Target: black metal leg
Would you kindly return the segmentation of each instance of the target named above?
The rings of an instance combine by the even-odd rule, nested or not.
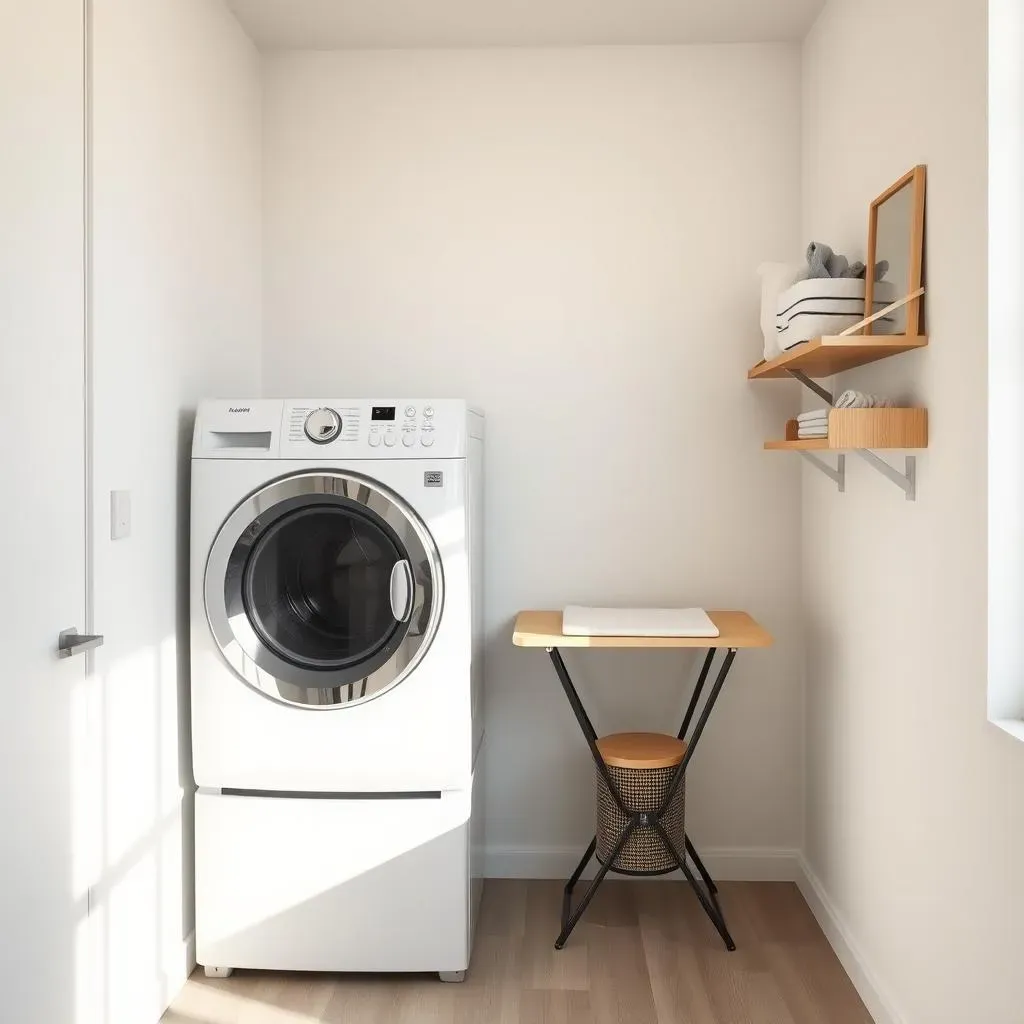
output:
[[[555,943],[555,950],[562,949],[569,936],[578,922],[609,870],[611,865],[619,855],[624,846],[626,841],[636,826],[636,819],[631,819],[624,829],[611,853],[605,862],[601,863],[597,874],[584,894],[576,909],[569,917]],[[596,836],[593,844],[596,845]],[[582,873],[582,867],[578,869]]]
[[[610,793],[618,808],[624,816],[629,817],[631,813],[622,800],[597,746],[597,734],[587,714],[577,693],[558,649],[550,648],[549,653],[556,672],[579,724],[586,738],[596,765],[608,787]]]
[[[668,809],[704,730],[730,671],[737,652],[735,648],[729,648],[703,708],[700,713],[687,744],[687,750],[671,781],[666,796],[656,816],[659,820]],[[697,895],[703,907],[722,936],[728,949],[732,951],[735,947],[728,933],[717,897],[717,887],[691,840],[686,835],[685,842],[686,848],[707,888],[707,894],[701,889],[686,865],[684,858],[669,844],[673,854]],[[701,674],[679,733],[680,738],[684,738],[690,721],[695,711],[697,699],[709,672],[714,651],[712,648],[702,668]],[[659,827],[659,834],[664,831]]]
[[[589,745],[593,748],[596,742],[597,734],[584,708],[572,682],[558,648],[550,648],[548,652],[562,686]]]
[[[682,862],[682,870],[705,912],[716,928],[728,951],[732,952],[736,950],[736,945],[729,932],[723,916],[717,902],[711,897],[705,894],[703,889],[684,862]]]
[[[692,734],[687,742],[687,749],[673,776],[661,806],[656,814],[659,818],[664,815],[671,803],[676,791],[695,752],[698,743],[728,675],[737,652],[735,648],[730,648],[727,654],[706,702],[698,718]]]
[[[596,849],[597,837],[595,835],[573,873],[564,888],[561,926],[565,928],[569,919],[571,907],[571,898],[574,888],[594,853]]]
[[[704,686],[716,652],[716,648],[710,648],[707,653],[699,676],[689,703],[681,726],[677,735],[678,739],[684,739],[687,732]]]
[[[718,931],[729,952],[735,951],[736,947],[716,900],[706,894],[690,870],[683,857],[675,847],[660,821],[655,821],[654,826],[665,845],[672,854],[678,865],[697,896],[703,909]]]
[[[712,895],[716,895],[718,891],[715,883],[698,854],[688,835],[685,835],[685,848],[690,857],[693,861],[698,871]]]

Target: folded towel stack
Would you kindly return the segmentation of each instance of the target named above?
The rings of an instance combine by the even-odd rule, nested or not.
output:
[[[829,411],[826,407],[801,414],[798,417],[798,439],[824,438],[828,436],[828,419]]]
[[[834,403],[834,408],[879,408],[892,407],[893,403],[891,400],[853,390],[845,390]]]
[[[827,438],[828,432],[829,407],[818,409],[799,414],[797,419],[798,423],[798,439]],[[890,400],[874,395],[848,389],[840,395],[833,407],[837,409],[863,409],[892,407],[894,403]]]

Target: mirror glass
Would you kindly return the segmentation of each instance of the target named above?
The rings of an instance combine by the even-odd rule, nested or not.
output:
[[[909,182],[877,206],[876,248],[874,265],[867,270],[876,281],[880,278],[876,270],[887,260],[888,268],[880,279],[889,287],[876,287],[876,299],[881,300],[891,294],[890,302],[909,294],[914,288],[910,280],[914,207],[913,200],[913,183]],[[902,306],[874,325],[876,333],[906,334],[908,306]],[[874,308],[879,308],[877,301]]]

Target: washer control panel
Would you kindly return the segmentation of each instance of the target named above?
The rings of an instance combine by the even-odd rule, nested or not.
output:
[[[362,410],[354,404],[327,400],[311,401],[286,405],[282,441],[286,446],[310,448],[310,443],[318,448],[344,442],[358,442]]]
[[[408,402],[384,406],[374,406],[371,413],[371,421],[368,438],[369,445],[374,448],[381,446],[392,448],[400,444],[404,449],[429,448],[435,447],[436,411],[433,404]]]
[[[442,458],[463,457],[470,423],[479,420],[461,400],[435,400],[395,399],[359,401],[324,398],[284,402],[280,454],[284,458]]]

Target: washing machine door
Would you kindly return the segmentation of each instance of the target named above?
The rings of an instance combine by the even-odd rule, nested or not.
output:
[[[402,499],[377,482],[350,472],[318,471],[296,474],[271,483],[245,499],[225,521],[212,546],[206,567],[205,594],[208,622],[224,656],[243,681],[276,701],[305,708],[322,709],[350,706],[381,695],[405,679],[427,651],[439,625],[443,594],[442,568],[438,552],[423,522]]]

